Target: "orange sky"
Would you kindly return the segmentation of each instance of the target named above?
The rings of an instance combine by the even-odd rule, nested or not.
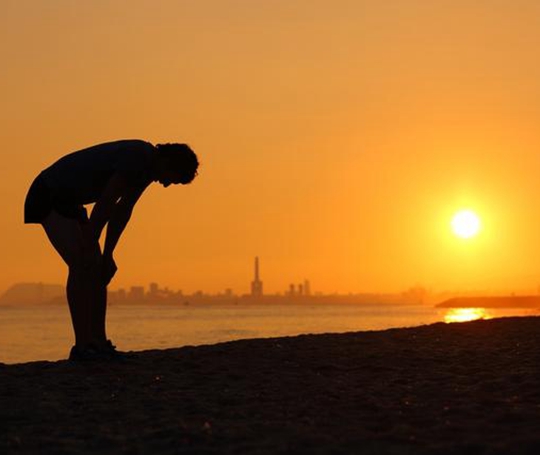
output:
[[[230,286],[236,292],[248,292],[253,256],[260,255],[265,291],[276,292],[307,277],[318,291],[399,291],[416,283],[438,290],[482,289],[536,292],[540,280],[540,3],[535,0],[380,0],[361,1],[141,0],[81,2],[53,0],[0,0],[0,115],[4,165],[0,168],[1,234],[0,291],[17,281],[64,282],[66,270],[38,225],[22,225],[22,206],[27,189],[35,174],[64,154],[96,143],[123,138],[140,138],[155,142],[187,142],[200,154],[200,177],[190,187],[150,187],[141,200],[115,254],[120,269],[112,287],[155,282],[188,292],[203,289],[214,293]],[[454,239],[448,228],[452,213],[463,205],[478,210],[485,229],[472,241]]]

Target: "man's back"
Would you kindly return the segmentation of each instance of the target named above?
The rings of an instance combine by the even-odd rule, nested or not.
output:
[[[80,204],[95,202],[113,174],[120,173],[134,186],[143,185],[150,183],[149,171],[154,149],[153,144],[140,140],[121,140],[97,145],[74,152],[63,157],[42,172],[41,174],[48,187],[52,190],[54,197]]]

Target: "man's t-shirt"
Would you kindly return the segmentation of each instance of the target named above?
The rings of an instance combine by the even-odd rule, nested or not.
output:
[[[79,205],[96,202],[113,174],[119,173],[125,177],[132,186],[139,187],[146,187],[151,181],[150,173],[152,157],[155,150],[153,144],[140,140],[122,140],[118,141],[100,144],[66,155],[42,172],[41,176],[57,202]]]

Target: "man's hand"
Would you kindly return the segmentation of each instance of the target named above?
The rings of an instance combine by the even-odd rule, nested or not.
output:
[[[108,285],[114,276],[117,270],[116,264],[112,255],[104,255],[102,259],[103,274],[103,278],[106,286]]]

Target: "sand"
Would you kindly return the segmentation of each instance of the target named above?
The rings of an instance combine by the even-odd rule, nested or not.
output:
[[[130,361],[78,364],[61,361],[0,366],[0,453],[81,453],[282,454],[540,454],[540,317],[498,319],[458,324],[437,324],[407,329],[240,341],[208,346],[142,352]]]

